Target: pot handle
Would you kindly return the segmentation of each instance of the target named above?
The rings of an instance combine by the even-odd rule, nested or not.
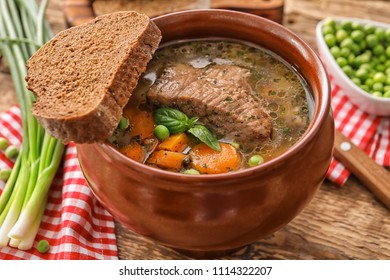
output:
[[[334,154],[335,158],[345,165],[346,168],[352,173],[373,192],[382,203],[390,209],[390,172],[385,168],[379,165],[363,151],[355,145],[346,137],[336,129],[335,136],[335,141]]]

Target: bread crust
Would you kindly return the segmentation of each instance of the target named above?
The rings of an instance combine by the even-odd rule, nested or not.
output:
[[[33,106],[32,113],[47,132],[54,137],[60,139],[65,143],[71,142],[84,143],[104,142],[115,130],[123,113],[123,109],[137,84],[139,77],[146,69],[147,64],[151,59],[161,40],[161,32],[148,16],[134,12],[119,12],[111,14],[100,16],[85,24],[62,31],[34,54],[27,62],[28,71],[26,76],[27,88],[36,94],[37,100]],[[106,46],[105,53],[100,59],[111,59],[116,62],[107,65],[109,69],[90,69],[99,75],[88,77],[88,72],[81,74],[82,78],[68,66],[74,64],[76,70],[78,65],[91,65],[91,57],[87,55],[77,57],[77,61],[71,56],[61,56],[57,59],[57,53],[65,48],[64,54],[72,48],[77,52],[81,47],[75,38],[80,35],[95,43],[88,48],[99,48],[99,36],[104,36],[105,32],[111,32],[110,28],[119,28],[121,21],[127,21],[127,27],[132,19],[134,19],[134,30],[129,30],[132,39],[124,46],[126,50],[116,53],[114,42],[111,50],[110,45]],[[61,101],[67,102],[63,110],[59,110]],[[86,103],[85,107],[80,107],[82,102]],[[50,65],[46,65],[50,59]],[[92,58],[96,60],[96,55]]]

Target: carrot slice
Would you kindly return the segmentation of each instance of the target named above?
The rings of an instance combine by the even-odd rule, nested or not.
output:
[[[149,157],[147,161],[148,164],[152,164],[157,166],[161,168],[173,170],[178,171],[182,168],[183,164],[183,160],[185,159],[187,155],[181,153],[169,151],[160,150],[152,153]]]
[[[130,107],[125,107],[124,112],[124,116],[129,120],[130,128],[131,128],[130,132],[130,136],[133,137],[139,136],[142,139],[151,138],[154,136],[154,132],[155,124],[152,113],[144,110],[142,110],[135,106],[128,106]]]
[[[121,153],[134,160],[139,162],[143,162],[145,159],[146,153],[142,146],[138,143],[136,142],[131,142],[131,143],[127,145],[120,149],[119,150]]]
[[[190,153],[192,161],[191,166],[198,171],[203,174],[215,174],[224,173],[232,171],[237,170],[241,167],[241,158],[238,150],[231,145],[227,143],[220,143],[221,149],[220,153],[212,149],[205,144],[202,143],[197,145],[192,149]]]
[[[185,133],[178,133],[172,135],[166,139],[159,145],[159,149],[164,150],[166,150],[176,152],[183,152],[188,146],[189,139]]]

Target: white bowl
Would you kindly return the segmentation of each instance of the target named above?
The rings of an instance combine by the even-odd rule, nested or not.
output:
[[[327,70],[337,84],[349,98],[350,101],[364,111],[371,114],[386,116],[390,115],[390,98],[387,98],[374,96],[362,89],[352,82],[350,78],[343,72],[332,55],[327,45],[322,34],[322,27],[325,20],[321,20],[317,25],[316,30],[316,40],[319,54]],[[333,17],[336,22],[347,20],[361,23],[362,25],[371,24],[379,27],[390,28],[390,24],[363,19],[344,17]]]

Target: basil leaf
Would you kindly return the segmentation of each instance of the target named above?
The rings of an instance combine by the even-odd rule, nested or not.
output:
[[[217,151],[221,151],[220,145],[218,141],[212,133],[204,126],[200,124],[196,124],[199,118],[195,117],[189,119],[188,116],[179,110],[171,108],[157,108],[153,113],[154,120],[157,125],[163,125],[168,128],[169,132],[173,134],[183,132],[187,132],[193,135],[208,146],[213,149]]]
[[[190,127],[190,120],[185,114],[178,110],[171,108],[157,108],[153,113],[154,120],[157,125],[163,125],[167,127],[171,134],[172,133],[178,133],[183,132],[189,129]]]
[[[221,150],[220,145],[217,139],[216,138],[205,126],[201,125],[196,125],[187,131],[196,137],[208,146],[214,150],[218,151],[219,152]]]
[[[198,117],[194,117],[190,119],[189,118],[188,125],[189,123],[189,128],[191,128],[196,124],[199,119]]]

